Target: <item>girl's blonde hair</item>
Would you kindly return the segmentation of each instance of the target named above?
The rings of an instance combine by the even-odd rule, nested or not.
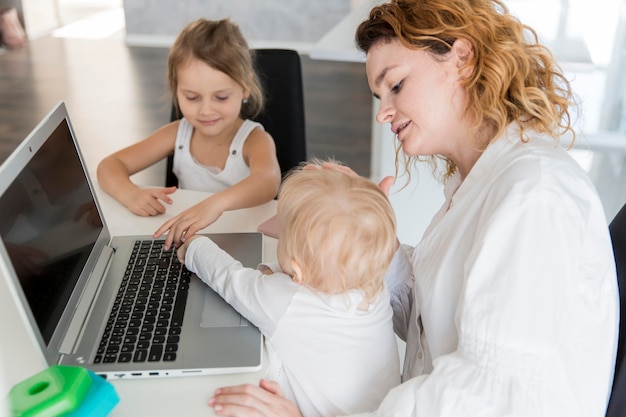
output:
[[[175,105],[177,105],[178,69],[186,60],[192,57],[202,61],[213,68],[226,74],[242,87],[249,92],[248,100],[242,107],[241,118],[253,118],[259,114],[263,108],[264,102],[263,94],[260,82],[254,68],[254,57],[238,26],[228,19],[216,20],[209,20],[201,18],[190,23],[181,31],[170,50],[168,58],[168,78],[169,88]]]
[[[395,252],[396,244],[396,228],[394,212],[386,196],[378,186],[366,178],[347,174],[334,169],[317,167],[312,169],[296,168],[289,173],[280,188],[278,200],[278,219],[281,230],[281,242],[286,258],[295,260],[304,272],[304,284],[322,292],[335,294],[357,289],[362,291],[367,301],[372,301],[382,288],[385,273]]]
[[[372,46],[379,41],[388,42],[394,39],[400,40],[407,48],[427,51],[443,60],[453,44],[459,37],[472,43],[473,57],[459,71],[471,66],[475,70],[463,83],[469,99],[465,111],[476,131],[485,126],[494,130],[492,141],[502,134],[508,124],[514,121],[520,123],[522,140],[527,140],[524,131],[528,128],[550,135],[558,141],[561,136],[568,133],[575,139],[575,133],[569,107],[575,104],[570,84],[561,71],[550,51],[539,43],[536,32],[511,15],[501,0],[391,0],[372,9],[368,19],[361,23],[356,32],[356,41],[360,49],[367,53]],[[446,163],[446,179],[456,171],[455,163],[439,155]],[[475,145],[483,150],[488,143]],[[409,158],[405,163],[414,162],[419,158]]]

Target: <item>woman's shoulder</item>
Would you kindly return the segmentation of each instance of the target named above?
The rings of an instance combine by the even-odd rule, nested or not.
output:
[[[505,201],[524,201],[526,205],[534,202],[543,204],[547,202],[562,207],[576,207],[582,206],[587,207],[589,202],[600,200],[588,174],[566,149],[553,138],[543,135],[533,133],[527,136],[527,140],[519,140],[503,137],[495,145],[495,151],[488,155],[481,183],[485,191],[494,199],[504,204]]]
[[[521,137],[517,129],[510,129],[494,143],[488,147],[484,154],[487,163],[490,167],[491,175],[496,178],[509,178],[516,181],[530,181],[540,183],[561,182],[563,178],[576,179],[588,182],[588,176],[582,167],[558,139],[553,137],[527,129]]]

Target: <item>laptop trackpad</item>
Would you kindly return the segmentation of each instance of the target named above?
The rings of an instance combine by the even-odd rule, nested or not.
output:
[[[249,322],[243,317],[217,294],[213,291],[205,287],[204,296],[204,305],[201,318],[201,327],[205,328],[220,327],[229,327],[248,326]]]

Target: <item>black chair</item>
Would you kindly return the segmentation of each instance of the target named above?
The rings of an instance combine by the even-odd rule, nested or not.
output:
[[[277,151],[277,158],[283,175],[292,168],[306,159],[305,117],[301,62],[299,54],[295,50],[277,49],[254,49],[256,69],[262,84],[266,100],[264,110],[255,118],[274,139]],[[173,166],[173,155],[167,158],[166,186],[177,185],[178,181],[172,170]],[[181,116],[179,110],[173,106],[170,120],[178,120]]]
[[[611,222],[609,228],[615,257],[620,297],[620,317],[618,347],[614,379],[610,398],[607,410],[606,417],[622,417],[626,416],[626,364],[624,361],[626,353],[626,260],[626,205],[624,205]]]

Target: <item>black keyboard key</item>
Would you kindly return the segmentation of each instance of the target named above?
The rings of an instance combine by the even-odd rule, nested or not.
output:
[[[133,362],[145,362],[147,358],[148,352],[146,349],[137,349],[135,353],[133,358]]]
[[[105,354],[103,360],[104,363],[112,363],[116,361],[117,359],[117,355],[115,354]]]
[[[137,349],[148,349],[150,346],[150,340],[140,340],[137,344]]]
[[[152,361],[152,362],[161,360],[163,353],[163,345],[161,344],[156,344],[151,347],[148,357],[148,361]]]
[[[133,352],[135,348],[134,344],[126,344],[121,346],[121,353],[131,353]]]

